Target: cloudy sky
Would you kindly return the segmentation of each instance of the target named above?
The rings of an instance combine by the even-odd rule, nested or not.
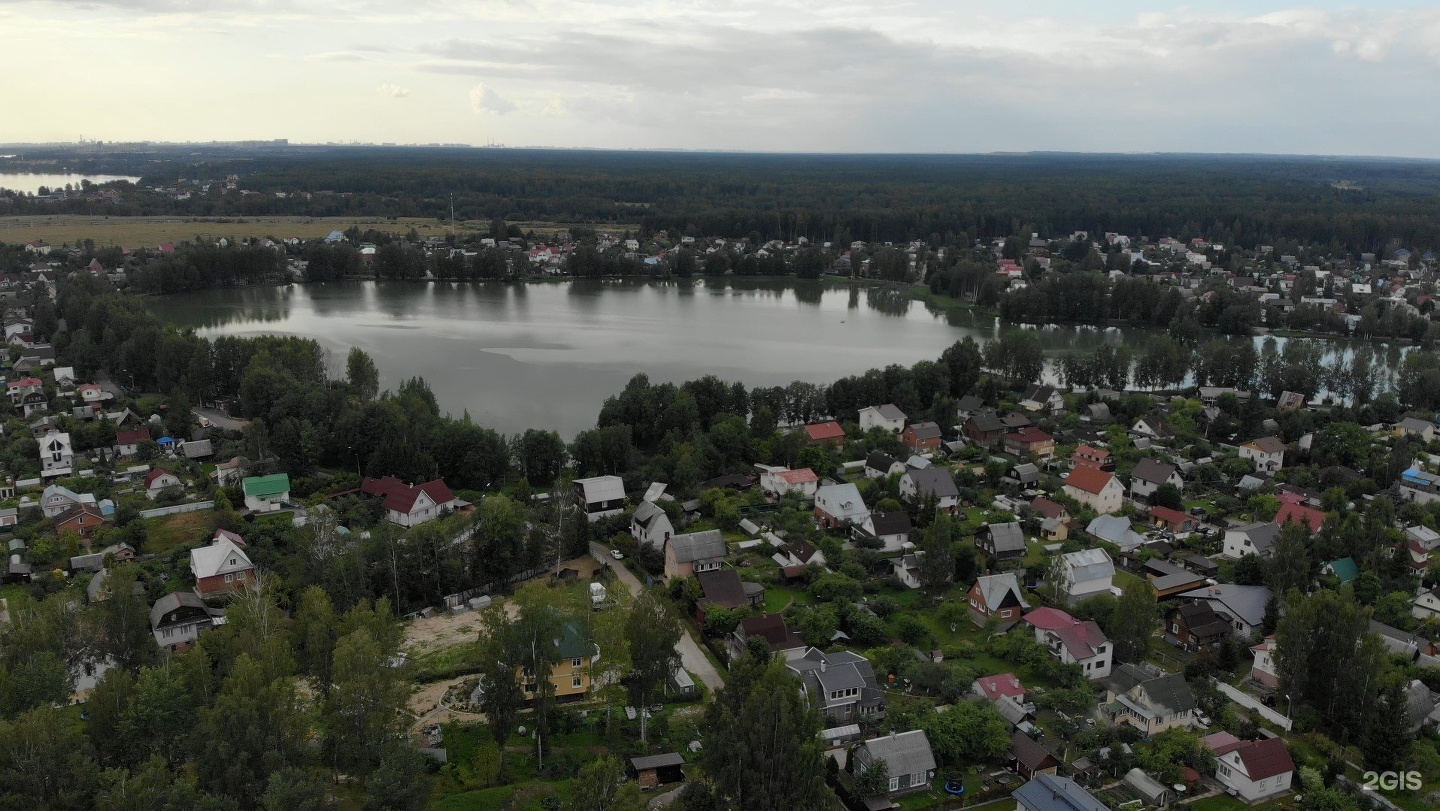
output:
[[[1201,151],[1388,155],[1440,158],[1440,8],[1378,0],[1366,2],[1227,0],[1180,5],[1136,0],[901,0],[866,3],[825,0],[0,0],[0,49],[8,58],[0,142],[90,139],[217,140],[285,137],[294,141],[449,142],[590,147],[890,152],[1089,151]]]

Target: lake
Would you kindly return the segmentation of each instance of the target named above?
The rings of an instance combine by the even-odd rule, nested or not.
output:
[[[476,421],[510,435],[530,427],[558,429],[567,438],[592,425],[605,398],[619,392],[630,377],[643,371],[654,381],[678,382],[708,374],[754,386],[784,385],[796,379],[825,383],[875,367],[937,358],[948,345],[968,335],[984,341],[997,335],[996,319],[962,310],[934,311],[896,291],[789,282],[699,280],[655,282],[572,282],[511,285],[489,284],[356,282],[217,290],[150,299],[160,317],[206,336],[284,334],[315,338],[329,351],[332,369],[341,374],[349,346],[360,346],[377,361],[383,388],[394,389],[402,379],[419,374],[430,383],[442,408],[456,415],[467,409]],[[1044,332],[1048,349],[1083,348],[1103,340],[1122,340],[1121,334],[1067,329]]]
[[[108,175],[56,173],[28,173],[0,172],[0,188],[27,193],[37,193],[39,188],[62,189],[68,183],[78,188],[84,179],[97,184],[118,180],[126,180],[132,183],[138,182],[139,177]]]

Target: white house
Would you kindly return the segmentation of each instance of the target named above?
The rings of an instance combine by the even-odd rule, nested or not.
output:
[[[1169,484],[1183,491],[1184,482],[1175,466],[1146,457],[1137,463],[1131,473],[1130,494],[1131,499],[1148,499],[1162,484]]]
[[[70,475],[73,470],[73,453],[70,434],[62,432],[53,432],[39,439],[39,453],[42,464],[42,478],[51,478]]]
[[[1029,612],[1022,621],[1034,628],[1035,640],[1045,646],[1053,655],[1064,663],[1080,665],[1087,679],[1099,679],[1110,675],[1113,661],[1113,646],[1095,621],[1081,621],[1059,609],[1045,607]]]
[[[1256,472],[1272,473],[1282,468],[1284,464],[1285,444],[1275,437],[1261,437],[1244,443],[1239,446],[1239,457],[1253,461]]]
[[[465,503],[455,497],[443,480],[437,479],[417,485],[408,485],[393,477],[387,476],[380,479],[367,478],[362,483],[361,489],[366,495],[382,498],[387,521],[408,528],[433,520]]]
[[[852,538],[857,541],[872,539],[879,541],[882,546],[880,551],[887,553],[901,550],[909,542],[912,529],[912,525],[907,513],[902,510],[888,513],[868,513],[863,521],[852,529]]]
[[[855,484],[847,483],[821,486],[816,489],[814,497],[814,516],[819,524],[828,529],[860,525],[869,514],[869,509],[865,504]]]
[[[201,633],[223,622],[223,612],[217,609],[211,609],[198,596],[190,592],[175,592],[160,598],[151,609],[150,620],[153,635],[158,645],[171,650],[194,642]]]
[[[623,481],[620,477],[611,475],[577,479],[573,481],[574,493],[577,504],[586,516],[588,522],[594,523],[608,517],[619,515],[623,512],[625,496]]]
[[[92,494],[79,494],[67,488],[52,484],[46,487],[42,492],[41,503],[43,514],[48,518],[53,518],[74,507],[87,504],[93,506],[97,504],[96,496]]]
[[[904,429],[908,416],[892,403],[878,406],[871,406],[860,410],[858,415],[860,428],[863,432],[867,432],[875,428],[879,428],[896,435],[900,434]]]
[[[1252,670],[1250,676],[1253,680],[1271,689],[1277,689],[1279,685],[1279,677],[1275,663],[1276,639],[1274,635],[1269,635],[1262,642],[1250,648],[1253,657]]]
[[[264,513],[279,510],[290,497],[290,484],[288,474],[280,473],[264,476],[243,478],[242,487],[246,508],[257,513]]]
[[[666,542],[674,533],[673,524],[664,510],[652,501],[643,500],[632,515],[631,534],[640,545],[663,551]]]
[[[1277,737],[1246,743],[1216,758],[1216,777],[1221,783],[1235,791],[1244,802],[1252,804],[1290,791],[1295,767],[1283,739]]]
[[[1077,501],[1090,507],[1101,515],[1119,512],[1123,505],[1125,489],[1114,475],[1109,472],[1085,466],[1077,466],[1067,473],[1064,480],[1064,490],[1066,494]]]
[[[1419,594],[1412,603],[1412,616],[1420,620],[1424,620],[1440,616],[1440,587]]]
[[[144,480],[147,498],[154,500],[168,488],[178,488],[183,487],[183,482],[174,474],[163,468],[155,468],[148,473]]]
[[[923,469],[909,469],[899,480],[898,487],[901,498],[910,503],[921,502],[933,495],[940,510],[952,510],[959,505],[960,497],[959,490],[950,471],[940,467],[931,467]]]
[[[222,530],[217,532],[209,545],[191,550],[191,570],[196,582],[196,592],[204,597],[240,589],[255,578],[254,566],[237,541],[238,537]]]
[[[788,493],[797,493],[804,498],[813,498],[819,485],[819,476],[808,468],[793,470],[782,467],[763,465],[756,465],[761,470],[760,485],[763,493],[772,498],[777,499]]]
[[[1258,522],[1242,526],[1228,529],[1224,533],[1223,553],[1226,557],[1237,560],[1245,555],[1254,554],[1266,559],[1272,555],[1280,534],[1280,526],[1272,522]]]
[[[1061,575],[1066,601],[1072,605],[1089,597],[1104,593],[1109,593],[1112,587],[1115,571],[1112,559],[1104,549],[1094,548],[1065,554],[1062,559],[1062,570]]]

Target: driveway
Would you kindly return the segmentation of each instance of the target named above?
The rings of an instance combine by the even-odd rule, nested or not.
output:
[[[192,410],[197,419],[202,416],[209,420],[214,427],[228,431],[243,431],[249,421],[229,417],[217,409],[196,407]]]
[[[724,684],[724,679],[718,670],[714,667],[690,634],[686,629],[676,647],[681,655],[683,667],[701,680],[712,692],[721,689]],[[633,596],[638,596],[644,591],[644,584],[626,567],[617,560],[610,568],[621,582],[625,583]],[[591,543],[592,553],[601,559],[610,561],[609,548],[597,543]]]

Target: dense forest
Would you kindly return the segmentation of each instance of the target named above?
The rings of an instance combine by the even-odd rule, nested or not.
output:
[[[149,146],[84,153],[58,147],[33,148],[14,169],[90,171],[140,175],[145,186],[222,181],[228,174],[240,175],[239,191],[176,200],[157,194],[134,194],[113,205],[84,200],[39,201],[12,194],[0,199],[0,215],[43,212],[233,216],[277,215],[449,217],[452,195],[456,216],[466,219],[640,225],[641,230],[838,242],[1003,237],[1034,231],[1052,238],[1078,230],[1146,235],[1200,236],[1225,245],[1316,244],[1354,253],[1381,250],[1392,239],[1423,248],[1440,246],[1440,226],[1432,216],[1440,184],[1440,163],[1406,161],[1247,156],[1135,155],[803,155],[352,147],[190,148]]]

